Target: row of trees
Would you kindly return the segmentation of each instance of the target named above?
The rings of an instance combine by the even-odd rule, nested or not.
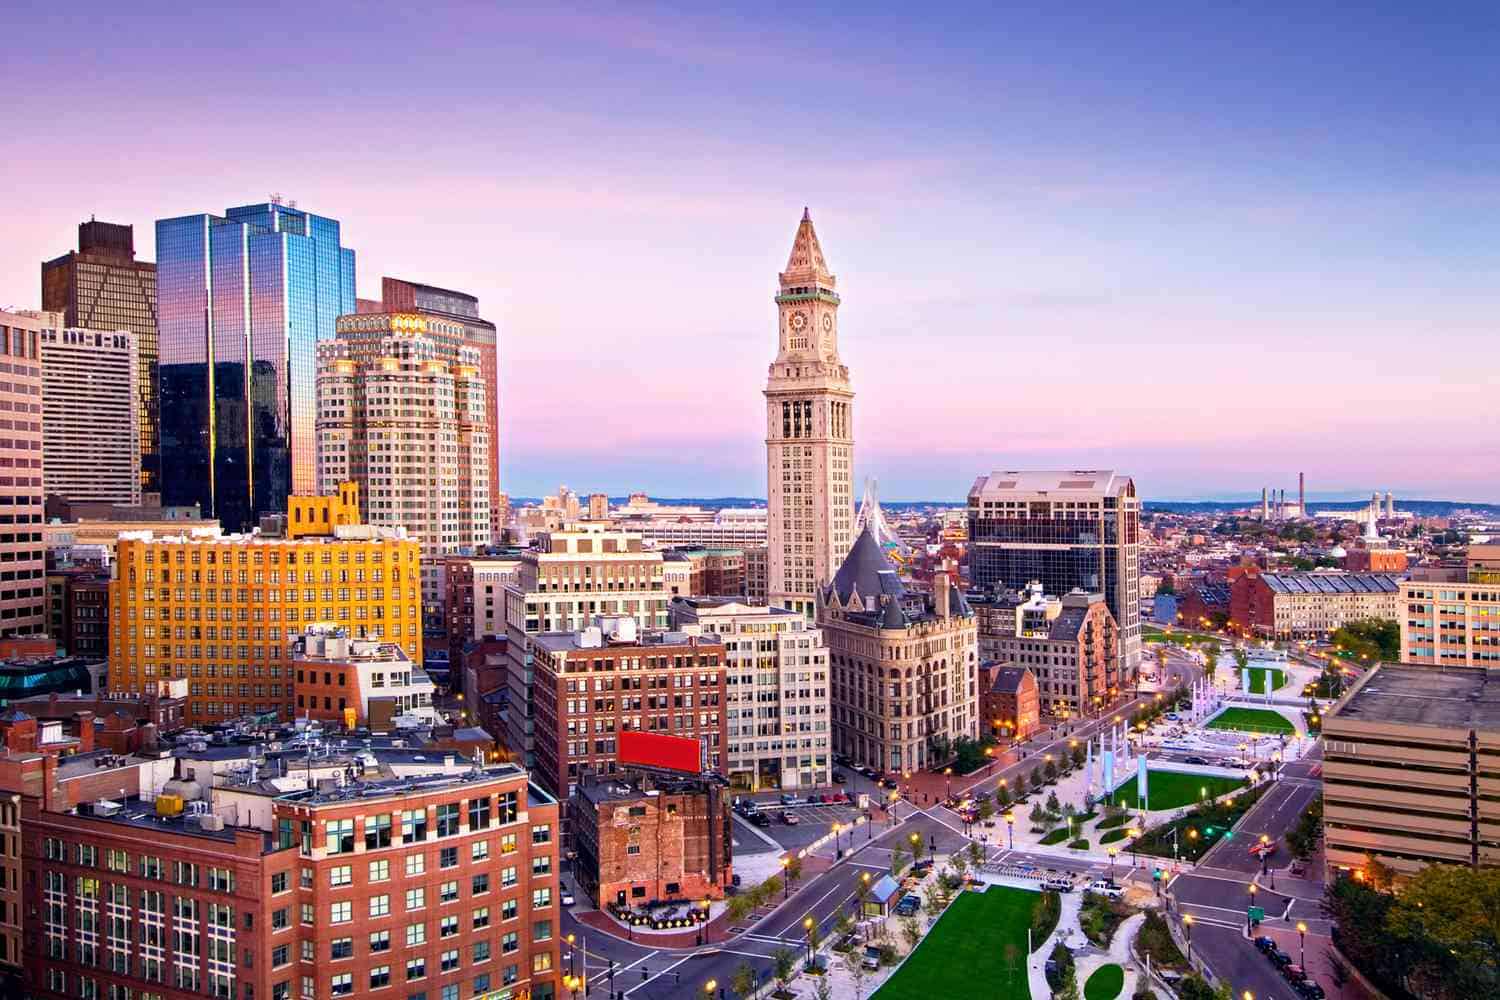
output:
[[[1311,857],[1322,835],[1323,813],[1323,799],[1319,797],[1313,800],[1299,818],[1298,823],[1284,835],[1289,850],[1295,858],[1306,860]]]
[[[1342,653],[1349,657],[1372,662],[1383,661],[1395,661],[1400,659],[1400,626],[1396,620],[1371,618],[1349,622],[1332,633],[1331,641],[1342,648]]]
[[[1431,865],[1402,884],[1400,895],[1393,893],[1391,871],[1370,858],[1363,871],[1364,878],[1340,878],[1327,887],[1323,907],[1335,923],[1334,938],[1343,954],[1383,990],[1394,997],[1421,997],[1430,1000],[1469,1000],[1476,997],[1500,996],[1500,870]]]

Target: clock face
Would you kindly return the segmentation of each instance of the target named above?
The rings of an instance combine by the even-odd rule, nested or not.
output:
[[[825,313],[822,319],[822,325],[825,332],[832,332],[833,326],[833,318],[831,314]]]
[[[790,319],[790,325],[793,331],[801,332],[806,326],[808,321],[806,313],[802,311],[798,311],[793,313]]]

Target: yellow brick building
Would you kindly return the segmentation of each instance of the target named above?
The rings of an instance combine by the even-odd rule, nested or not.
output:
[[[138,694],[165,678],[187,679],[189,686],[188,722],[198,724],[228,721],[244,715],[275,711],[285,720],[293,717],[294,692],[288,645],[312,623],[332,623],[349,629],[351,634],[397,642],[415,662],[422,662],[419,545],[402,530],[350,524],[331,525],[322,536],[308,536],[305,521],[295,539],[265,534],[225,535],[213,528],[159,535],[149,531],[125,533],[118,539],[110,589],[109,690]]]

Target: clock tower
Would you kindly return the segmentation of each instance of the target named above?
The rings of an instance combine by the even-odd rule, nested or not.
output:
[[[771,364],[765,394],[767,406],[768,524],[767,593],[769,603],[814,615],[816,588],[831,579],[851,547],[854,516],[852,494],[852,393],[847,368],[839,359],[837,344],[839,298],[834,276],[829,272],[808,211],[804,210],[785,271],[779,275],[777,356]]]

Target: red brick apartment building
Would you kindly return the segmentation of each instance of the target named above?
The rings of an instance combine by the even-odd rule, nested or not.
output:
[[[582,773],[616,773],[616,733],[633,730],[699,738],[706,742],[710,769],[722,773],[728,736],[726,702],[726,670],[722,642],[717,636],[648,631],[637,636],[633,619],[597,619],[598,624],[580,632],[544,633],[532,637],[534,672],[532,694],[535,710],[535,777],[552,793],[566,800]]]
[[[524,770],[506,766],[381,780],[319,781],[317,787],[282,793],[271,787],[258,805],[250,793],[233,810],[174,795],[83,803],[69,813],[48,812],[39,798],[23,797],[22,838],[26,869],[26,977],[31,996],[48,1000],[233,998],[237,1000],[316,1000],[364,995],[435,1000],[545,1000],[556,995],[559,960],[557,802],[529,784]],[[167,785],[191,790],[191,781]]]

